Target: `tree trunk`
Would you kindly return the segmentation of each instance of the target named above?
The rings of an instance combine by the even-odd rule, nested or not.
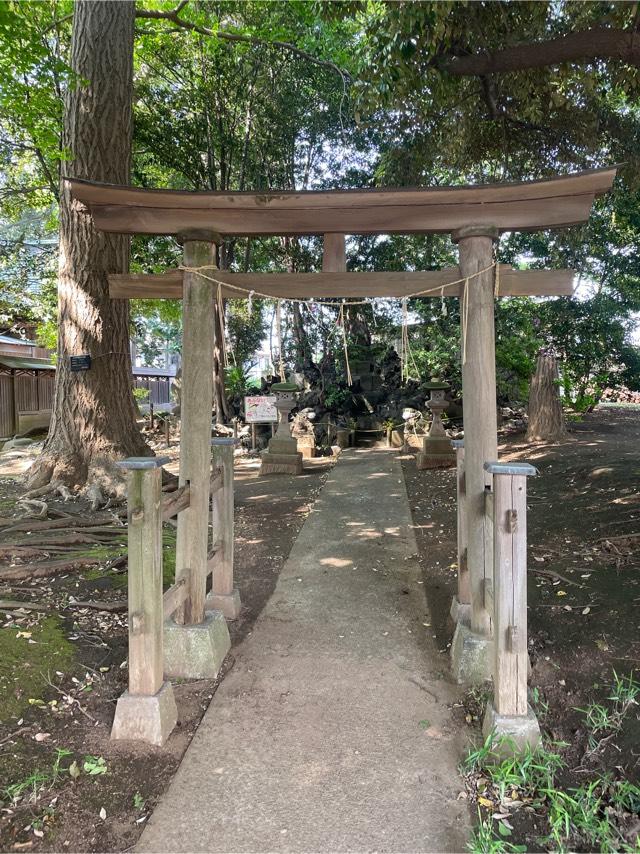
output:
[[[225,379],[222,348],[221,342],[223,342],[225,334],[224,319],[221,315],[217,305],[214,311],[215,344],[214,355],[213,388],[213,406],[216,418],[219,423],[223,423],[229,420],[230,416],[230,407],[227,398],[224,382]]]
[[[32,488],[59,481],[71,486],[89,483],[111,492],[121,483],[113,461],[129,456],[150,453],[137,428],[133,398],[129,337],[128,300],[109,300],[107,274],[128,272],[129,240],[124,236],[96,232],[89,216],[73,202],[63,179],[60,196],[60,249],[58,299],[58,354],[53,416],[43,454],[34,466],[27,485]],[[71,65],[79,80],[65,96],[63,145],[71,157],[62,167],[67,176],[121,184],[129,183],[131,153],[134,2],[79,0],[74,5]],[[89,371],[71,372],[69,356],[87,353],[92,358]]]
[[[556,357],[552,354],[542,350],[538,355],[535,373],[531,381],[529,400],[529,419],[526,440],[532,442],[547,441],[556,441],[562,438],[566,433],[565,423],[558,385],[559,375]]]
[[[312,357],[312,352],[301,311],[300,304],[294,301],[292,303],[293,327],[293,337],[296,351],[295,370],[303,374],[304,378],[312,385],[318,384],[320,376],[320,372]]]
[[[224,312],[225,300],[222,301],[222,312],[216,298],[214,314],[214,338],[215,342],[213,378],[213,408],[216,419],[219,423],[226,423],[229,419],[232,412],[227,398],[225,386],[224,356],[222,347],[225,340],[225,319]],[[228,270],[231,266],[233,259],[234,243],[224,242],[219,249],[218,263],[221,270]]]

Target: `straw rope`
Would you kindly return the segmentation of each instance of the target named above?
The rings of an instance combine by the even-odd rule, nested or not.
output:
[[[265,293],[254,289],[249,289],[220,280],[203,272],[209,270],[219,270],[216,266],[208,265],[197,267],[189,267],[181,265],[177,268],[182,271],[198,275],[207,280],[230,289],[244,294],[267,299],[274,299],[274,295]],[[497,263],[493,262],[492,264],[467,277],[463,277],[444,284],[406,294],[401,297],[384,297],[391,299],[409,299],[427,295],[433,293],[444,292],[444,289],[458,284],[462,284],[483,274],[497,267]],[[369,304],[372,298],[344,301],[346,300],[332,300],[321,298],[323,305],[339,307],[343,305],[358,305]],[[287,301],[301,304],[318,303],[317,299],[313,297],[303,298],[293,298],[286,297]]]
[[[462,353],[462,363],[466,363],[469,290],[470,281],[494,269],[494,296],[498,298],[500,290],[500,263],[496,261],[475,273],[438,286],[413,292],[401,297],[403,316],[401,343],[401,374],[408,379],[409,363],[410,358],[415,370],[419,374],[409,342],[407,314],[407,303],[409,299],[440,292],[442,313],[447,313],[444,301],[444,290],[457,284],[463,284],[461,297]],[[273,299],[273,295],[261,292],[255,289],[249,289],[220,280],[203,271],[218,270],[217,266],[209,265],[190,267],[179,265],[179,270],[197,275],[218,285],[218,310],[222,313],[222,287],[229,288],[240,293],[246,294],[249,301],[249,315],[251,315],[253,297]],[[286,298],[290,302],[308,305],[314,303],[322,305],[338,307],[343,336],[343,341],[348,382],[352,385],[348,353],[344,310],[344,306],[371,304],[373,298],[354,300],[335,300],[323,299],[319,301],[312,297],[307,298]],[[284,382],[284,366],[282,352],[280,309],[282,301],[279,297],[276,310],[278,340],[280,355],[279,373]],[[225,366],[229,366],[224,342],[222,343]],[[398,297],[387,297],[393,299]]]

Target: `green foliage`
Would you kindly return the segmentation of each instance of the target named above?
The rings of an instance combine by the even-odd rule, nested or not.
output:
[[[626,824],[640,810],[640,787],[634,781],[622,778],[615,779],[609,774],[597,775],[580,786],[566,788],[561,783],[567,765],[561,754],[544,746],[505,758],[493,736],[489,736],[483,743],[468,753],[463,770],[483,806],[525,799],[548,823],[548,837],[540,843],[558,852],[581,850],[608,852],[631,852],[639,850],[625,833]],[[626,715],[639,704],[640,686],[633,673],[621,677],[614,671],[612,684],[607,699],[609,705],[592,703],[582,711],[590,734],[592,751],[598,748],[599,742],[593,738],[620,730]],[[510,829],[481,810],[469,847],[472,852],[506,852],[527,850],[506,842]],[[559,749],[568,746],[561,743],[549,746]]]
[[[241,365],[234,365],[225,369],[225,388],[228,395],[232,396],[245,394],[249,385],[249,378],[247,374],[243,369]]]
[[[341,410],[347,402],[352,396],[348,389],[344,389],[337,386],[330,386],[325,390],[324,397],[325,406],[330,409]]]
[[[640,355],[633,339],[636,312],[640,311],[640,122],[638,69],[607,58],[581,60],[499,74],[459,76],[452,69],[457,58],[490,54],[515,44],[539,42],[591,27],[630,29],[634,14],[632,4],[460,3],[332,3],[201,0],[181,8],[181,18],[210,30],[210,36],[180,29],[168,21],[147,20],[137,31],[134,58],[135,78],[133,182],[143,186],[218,191],[449,183],[520,180],[616,161],[627,161],[613,194],[597,201],[589,226],[554,232],[504,235],[497,250],[501,262],[530,267],[573,266],[581,282],[578,299],[502,299],[496,307],[496,363],[499,401],[525,402],[537,348],[552,345],[560,356],[564,398],[579,412],[593,406],[605,386],[620,383],[640,389]],[[58,177],[61,160],[61,123],[64,87],[81,84],[68,70],[72,1],[0,3],[0,329],[26,319],[40,322],[39,339],[51,346],[55,337]],[[441,375],[460,391],[459,300],[414,299],[409,311],[423,323],[410,334],[415,371],[422,378]],[[322,385],[332,386],[345,371],[336,307],[302,306],[297,327],[292,306],[285,306],[285,355],[288,366],[307,370],[323,362]],[[447,236],[439,235],[349,237],[349,270],[432,270],[456,264],[457,254]],[[217,260],[222,269],[315,271],[321,266],[321,239],[290,238],[226,239]],[[151,365],[181,348],[181,314],[179,301],[133,301],[132,326],[140,352]],[[350,359],[383,352],[397,336],[400,319],[397,301],[380,301],[346,311]],[[226,307],[226,340],[243,372],[270,331],[271,300],[229,300]],[[133,237],[131,270],[157,273],[180,264],[181,249],[171,237]],[[220,30],[234,34],[234,42],[218,37]],[[152,8],[174,8],[163,1]]]
[[[577,709],[585,714],[585,722],[589,732],[591,750],[597,750],[600,740],[605,733],[617,732],[622,728],[625,718],[629,711],[639,705],[638,698],[640,694],[640,684],[635,677],[633,672],[626,676],[620,677],[614,669],[613,675],[614,680],[607,698],[608,704],[593,702],[586,707]]]
[[[50,767],[43,770],[36,769],[23,779],[7,786],[2,791],[2,795],[16,805],[20,800],[27,800],[31,803],[35,803],[42,791],[53,787],[60,776],[62,760],[71,755],[71,751],[65,748],[57,747]]]
[[[108,769],[104,757],[99,756],[88,755],[84,757],[83,768],[84,772],[91,776],[96,776],[106,774]]]

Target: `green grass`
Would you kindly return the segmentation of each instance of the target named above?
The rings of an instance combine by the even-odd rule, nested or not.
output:
[[[46,686],[47,675],[49,671],[66,671],[74,661],[74,647],[67,639],[58,616],[48,616],[32,627],[13,626],[0,629],[0,720],[5,721],[12,717],[17,717],[30,705],[30,701],[41,702],[41,695]],[[31,632],[31,637],[18,636],[20,631]]]
[[[616,671],[613,672],[614,681],[605,703],[592,702],[587,707],[575,709],[585,714],[585,722],[589,732],[590,747],[592,751],[597,750],[605,734],[618,732],[622,727],[624,719],[630,710],[639,705],[638,698],[640,694],[640,683],[636,680],[633,671],[627,677],[619,677]]]
[[[49,789],[55,784],[63,770],[60,766],[63,759],[71,755],[71,751],[64,748],[56,748],[51,766],[42,770],[37,769],[19,781],[6,786],[2,791],[2,797],[15,804],[26,799],[31,803],[35,803],[43,789]]]
[[[627,779],[615,779],[612,774],[593,775],[578,787],[562,787],[557,780],[566,769],[566,763],[559,750],[567,746],[561,743],[547,745],[505,758],[496,741],[490,736],[485,742],[470,751],[463,766],[468,785],[482,808],[468,848],[477,854],[525,851],[524,847],[513,844],[509,838],[512,832],[509,822],[493,818],[493,809],[515,815],[520,805],[525,804],[547,819],[548,828],[545,836],[537,842],[535,850],[549,850],[560,853],[583,850],[612,854],[616,852],[640,852],[640,837],[624,833],[625,827],[631,827],[640,813],[640,786]],[[591,751],[595,750],[622,729],[626,715],[638,708],[640,696],[640,685],[632,673],[621,678],[614,670],[613,680],[605,700],[599,703],[594,702],[579,711],[583,712]],[[544,708],[544,702],[538,694],[538,703]]]
[[[162,538],[163,548],[163,586],[165,590],[175,582],[175,575],[176,530],[171,526],[163,526]],[[126,546],[117,548],[106,546],[97,546],[89,550],[81,552],[82,556],[96,557],[102,559],[106,562],[126,553]],[[128,582],[128,572],[108,573],[106,575],[110,580],[112,588],[126,590]],[[85,571],[83,575],[87,582],[105,578],[105,570],[97,567]]]

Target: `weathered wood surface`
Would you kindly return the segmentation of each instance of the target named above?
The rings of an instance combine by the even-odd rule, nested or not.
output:
[[[212,583],[212,595],[229,596],[233,594],[234,580],[234,445],[230,443],[226,444],[216,444],[215,439],[212,446],[214,464],[222,469],[223,487],[212,493],[212,542],[221,544],[216,554],[216,560]]]
[[[183,604],[188,594],[188,590],[185,577],[184,576],[175,583],[164,592],[163,597],[163,613],[165,619],[173,615]]]
[[[457,446],[456,451],[457,517],[457,551],[458,573],[458,603],[465,605],[470,604],[470,586],[468,569],[467,550],[466,494],[465,473],[464,465],[465,459],[464,446]]]
[[[493,269],[469,281],[466,312],[461,305],[461,315],[467,315],[466,329],[461,329],[463,357],[462,371],[467,533],[467,555],[471,600],[471,628],[473,632],[487,637],[491,636],[491,615],[484,606],[484,578],[492,578],[493,568],[491,527],[485,515],[485,486],[491,484],[491,477],[484,472],[484,462],[497,460],[497,427],[494,314],[494,282]],[[462,276],[472,275],[491,266],[495,231],[474,228],[462,231],[453,237],[459,244],[460,272]]]
[[[495,572],[494,583],[494,627],[495,649],[494,684],[494,707],[499,715],[527,715],[527,686],[528,664],[527,641],[527,565],[526,558],[527,536],[526,503],[527,478],[523,476],[497,475],[494,479],[494,504],[495,512],[494,535]]]
[[[502,230],[535,230],[584,222],[588,218],[594,196],[609,191],[616,173],[615,166],[533,182],[452,187],[261,193],[235,193],[225,192],[195,193],[186,191],[152,190],[71,179],[64,180],[65,190],[89,209],[98,230],[125,233],[172,234],[188,228],[209,228],[226,235],[289,235],[339,233],[357,234],[449,232],[472,223],[496,226]]]
[[[190,488],[189,484],[185,484],[173,492],[163,496],[162,507],[162,519],[164,523],[187,508],[190,503]]]
[[[221,547],[219,543],[217,543],[216,548],[211,550],[209,553],[207,563],[207,576],[215,572],[217,568],[220,564],[223,558],[222,553]]]
[[[224,471],[218,468],[215,468],[212,473],[210,480],[210,491],[212,495],[213,495],[224,488]]]
[[[338,233],[324,233],[322,264],[322,268],[323,272],[346,272],[346,256],[345,235]]]
[[[210,469],[211,414],[213,399],[214,324],[214,290],[209,283],[195,274],[185,273],[184,278],[180,459],[179,485],[190,484],[190,506],[178,515],[176,551],[176,582],[187,576],[188,594],[183,605],[176,612],[175,618],[177,623],[196,624],[203,622],[205,610]],[[215,264],[215,246],[213,242],[184,240],[184,262],[187,267]]]
[[[128,594],[129,616],[129,693],[135,695],[155,695],[163,683],[162,541],[161,508],[161,468],[143,469],[128,472]]]
[[[412,272],[348,272],[326,269],[323,259],[323,273],[231,273],[227,271],[211,270],[206,275],[244,290],[221,286],[224,299],[246,298],[249,289],[277,298],[329,298],[402,297],[422,290],[439,289],[427,296],[440,297],[444,285],[443,296],[461,296],[461,284],[449,285],[460,278],[459,268],[446,268],[440,271]],[[500,296],[526,296],[573,295],[575,273],[571,269],[518,271],[507,265],[500,265]],[[112,299],[183,299],[183,274],[181,270],[171,270],[163,274],[109,274],[109,292]],[[335,254],[325,263],[337,263]]]

